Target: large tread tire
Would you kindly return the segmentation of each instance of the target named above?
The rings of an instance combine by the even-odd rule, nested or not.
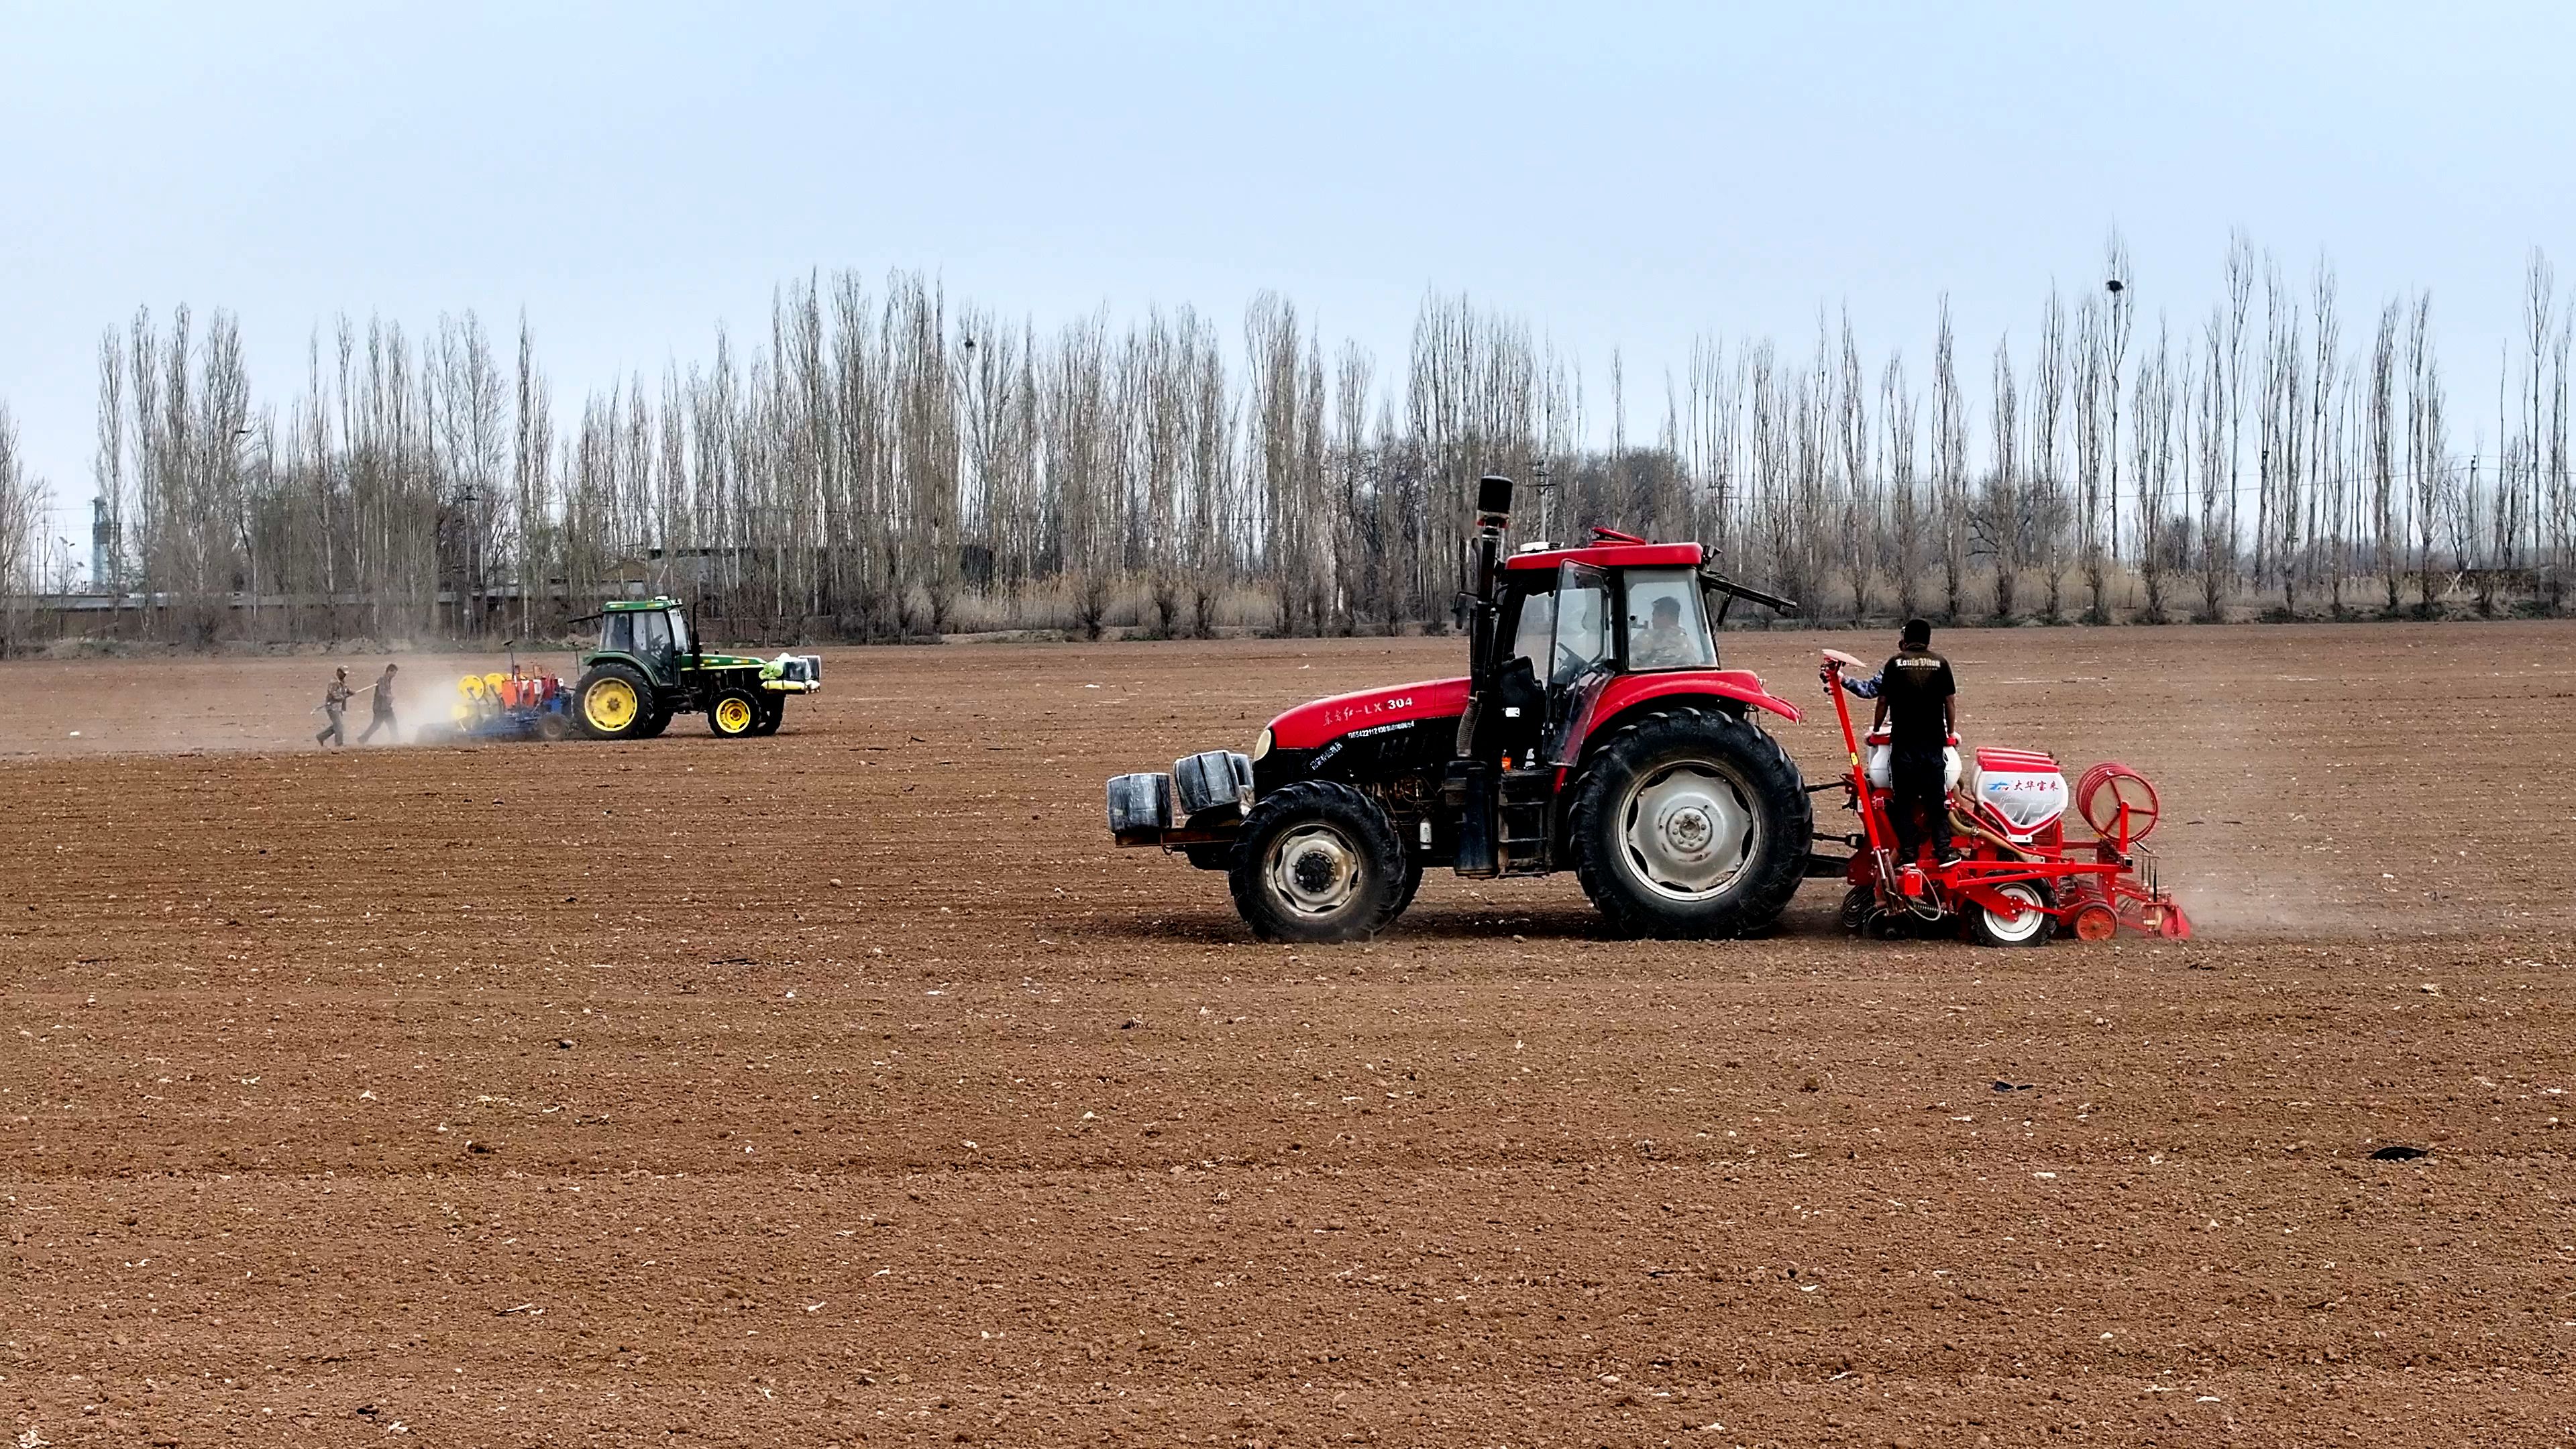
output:
[[[1408,858],[1406,870],[1399,882],[1395,897],[1386,913],[1382,929],[1408,910],[1418,892],[1425,871],[1419,861]]]
[[[645,722],[635,737],[645,739],[655,738],[665,733],[676,714],[675,710],[663,708],[655,711]]]
[[[759,725],[763,715],[759,698],[747,690],[727,689],[719,694],[710,704],[706,712],[710,733],[719,738],[733,739],[750,737],[759,733]]]
[[[643,673],[628,665],[612,662],[595,666],[576,684],[572,709],[575,723],[584,735],[597,740],[625,740],[649,737],[655,714],[654,694]],[[625,692],[622,705],[617,692],[622,688]]]
[[[2007,923],[1973,901],[1965,902],[1961,909],[1967,938],[1976,944],[2000,948],[2044,946],[2056,935],[2057,920],[2048,911],[2056,902],[2046,882],[2028,881],[1997,887],[1999,893],[2014,895],[2039,907],[2035,921],[2029,911]]]
[[[1618,728],[1593,754],[1577,783],[1567,834],[1579,877],[1588,896],[1620,935],[1674,938],[1730,938],[1757,934],[1772,928],[1802,883],[1813,834],[1812,806],[1799,771],[1778,742],[1747,720],[1722,712],[1687,708],[1654,713]],[[1708,894],[1686,899],[1648,883],[1625,846],[1629,795],[1669,768],[1697,761],[1738,788],[1753,815],[1755,838],[1741,867]]]
[[[1230,890],[1241,916],[1260,939],[1316,944],[1364,939],[1383,929],[1403,906],[1405,882],[1412,866],[1389,816],[1373,798],[1348,784],[1303,780],[1281,788],[1256,804],[1244,823],[1229,870]],[[1307,899],[1299,901],[1291,889],[1304,891]]]
[[[760,717],[752,732],[755,736],[766,737],[776,734],[783,722],[786,703],[784,696],[773,694],[764,694],[757,697],[761,712]]]

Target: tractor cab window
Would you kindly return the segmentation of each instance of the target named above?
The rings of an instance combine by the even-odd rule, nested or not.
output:
[[[1563,566],[1554,600],[1553,652],[1546,675],[1552,686],[1567,686],[1612,657],[1608,577],[1601,569],[1570,563]]]
[[[688,616],[683,609],[673,608],[665,616],[669,623],[673,648],[678,655],[685,656],[693,653],[693,644]]]
[[[1534,680],[1549,677],[1555,625],[1555,598],[1552,592],[1530,592],[1522,598],[1513,643],[1513,656],[1528,661]]]
[[[1715,666],[1714,644],[1705,620],[1701,590],[1694,572],[1687,569],[1632,569],[1626,575],[1624,618],[1629,669],[1642,671]]]
[[[602,630],[600,650],[607,653],[634,653],[633,628],[633,616],[623,611],[609,611],[602,616]]]
[[[1556,592],[1544,731],[1541,742],[1544,759],[1551,764],[1572,765],[1598,699],[1615,672],[1610,575],[1597,567],[1570,562],[1561,565]]]
[[[673,635],[670,613],[657,611],[635,613],[635,642],[637,655],[659,664],[667,665],[673,656]]]

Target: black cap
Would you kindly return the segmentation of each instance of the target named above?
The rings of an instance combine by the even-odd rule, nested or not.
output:
[[[1901,648],[1927,648],[1931,637],[1932,626],[1928,620],[1917,617],[1908,620],[1902,627],[1900,638]]]

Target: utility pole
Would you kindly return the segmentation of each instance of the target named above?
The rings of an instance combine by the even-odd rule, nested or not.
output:
[[[2109,487],[2105,505],[2105,546],[2112,560],[2117,560],[2117,531],[2119,514],[2119,447],[2120,381],[2129,329],[2128,283],[2117,275],[2106,280],[2105,287],[2110,299],[2112,339],[2111,372],[2109,394]]]
[[[479,634],[480,607],[480,546],[483,521],[478,509],[485,497],[478,489],[470,486],[458,496],[465,508],[468,530],[465,598],[460,609],[460,632]]]

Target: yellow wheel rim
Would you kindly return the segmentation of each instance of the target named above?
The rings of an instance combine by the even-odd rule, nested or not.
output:
[[[754,722],[754,713],[750,704],[741,698],[726,698],[718,703],[716,711],[716,725],[724,734],[739,734],[748,731]]]
[[[583,706],[586,719],[595,728],[610,732],[622,731],[638,714],[638,696],[632,685],[625,680],[613,677],[597,681],[584,695]]]

